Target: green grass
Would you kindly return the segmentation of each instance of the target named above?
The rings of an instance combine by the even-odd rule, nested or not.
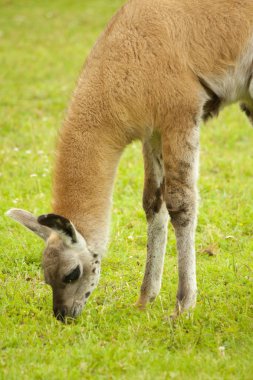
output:
[[[179,379],[253,379],[253,249],[252,231],[253,165],[253,132],[236,106],[228,108],[220,117],[202,128],[201,174],[199,184],[201,198],[197,234],[197,265],[199,294],[196,310],[188,319],[185,314],[172,325],[168,317],[174,306],[177,278],[175,239],[170,226],[162,291],[157,300],[144,312],[137,311],[133,305],[137,297],[144,269],[146,244],[146,222],[141,206],[143,174],[140,143],[136,143],[127,149],[121,162],[115,190],[111,238],[107,256],[103,261],[101,282],[79,319],[67,325],[60,324],[52,317],[51,290],[44,283],[40,264],[43,242],[3,215],[10,207],[20,207],[38,214],[50,211],[51,172],[53,160],[55,139],[77,77],[89,50],[113,13],[121,4],[122,0],[86,0],[73,2],[69,0],[22,1],[0,0],[0,236],[0,379]],[[215,252],[213,257],[203,252],[209,247]]]

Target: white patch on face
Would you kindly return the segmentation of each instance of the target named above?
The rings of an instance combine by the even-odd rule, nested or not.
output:
[[[222,107],[234,103],[240,100],[248,100],[250,97],[253,98],[253,83],[251,82],[249,89],[249,81],[250,77],[253,73],[253,35],[252,37],[244,49],[236,64],[230,68],[228,70],[225,74],[217,76],[201,76],[208,85],[212,90],[222,101]]]

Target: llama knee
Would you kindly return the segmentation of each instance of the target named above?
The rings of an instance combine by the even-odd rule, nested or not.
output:
[[[189,223],[191,223],[196,213],[196,195],[194,191],[188,188],[172,187],[167,191],[166,198],[166,204],[172,223],[174,227],[187,227]]]

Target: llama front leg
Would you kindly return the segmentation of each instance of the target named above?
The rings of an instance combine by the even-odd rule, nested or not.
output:
[[[165,174],[165,197],[166,203],[176,235],[178,256],[178,263],[179,279],[175,314],[177,315],[186,310],[195,306],[197,294],[195,252],[195,233],[197,217],[197,188],[199,145],[199,130],[193,121],[197,118],[191,112],[181,112],[173,121],[171,128],[167,131],[163,141],[163,150]]]
[[[159,293],[161,287],[164,259],[167,237],[168,212],[164,200],[164,173],[161,149],[160,136],[155,136],[148,142],[144,143],[143,150],[145,173],[145,180],[143,198],[143,205],[146,215],[148,226],[147,257],[144,279],[141,288],[141,293],[137,304],[140,308],[144,308],[147,302],[154,300]]]

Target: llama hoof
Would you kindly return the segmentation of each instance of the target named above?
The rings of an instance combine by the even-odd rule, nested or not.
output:
[[[135,305],[139,310],[145,310],[146,308],[146,306],[149,301],[150,300],[146,297],[142,296],[141,295]]]
[[[194,293],[191,297],[187,297],[181,300],[177,300],[175,309],[172,315],[172,318],[175,319],[180,315],[186,311],[190,313],[190,311],[194,309],[196,305],[196,293]]]
[[[135,304],[135,307],[139,309],[140,311],[144,311],[146,308],[146,304],[142,303],[139,299]]]
[[[174,321],[179,317],[179,315],[175,309],[174,311],[171,315],[170,313],[169,320],[173,322]]]
[[[146,306],[142,304],[141,304],[137,301],[135,304],[135,306],[138,310],[143,311],[147,310],[146,309]]]

